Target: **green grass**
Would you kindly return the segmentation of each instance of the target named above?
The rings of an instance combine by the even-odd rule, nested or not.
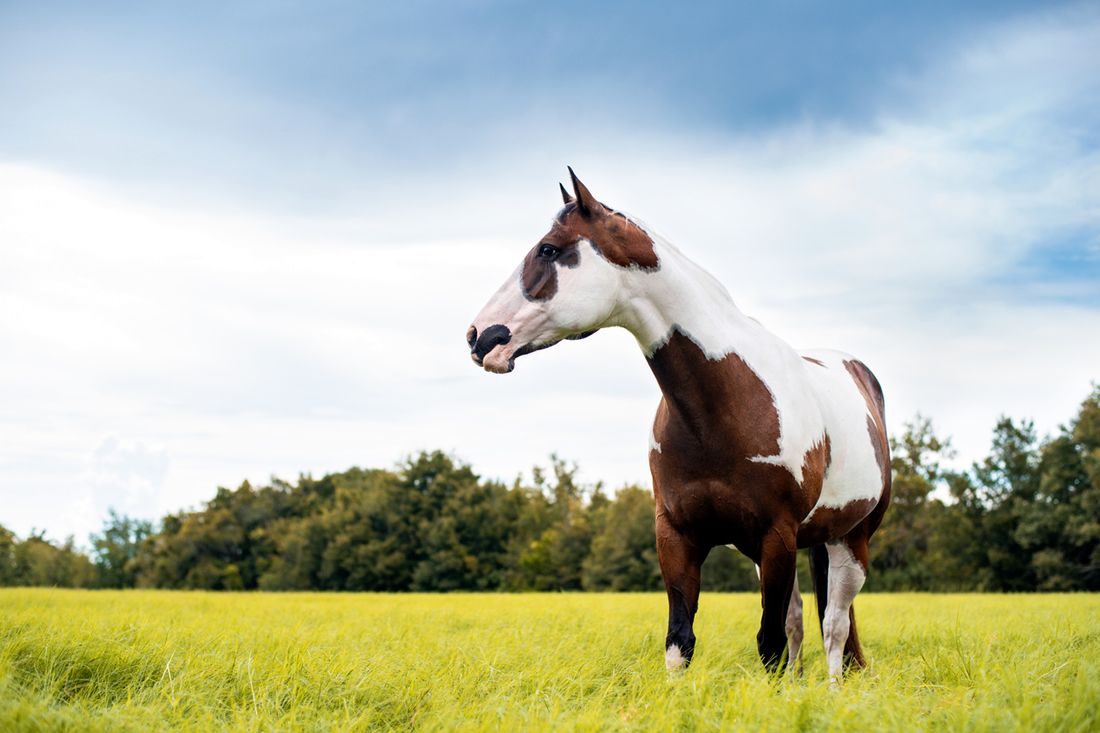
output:
[[[0,589],[0,730],[258,730],[433,729],[488,730],[728,729],[737,730],[1097,730],[1100,711],[1100,595],[866,595],[857,601],[860,630],[872,666],[833,690],[828,686],[816,617],[807,626],[804,677],[769,678],[757,664],[754,643],[760,600],[753,594],[704,594],[697,626],[699,641],[695,665],[672,677],[663,669],[664,596],[659,594],[517,595],[224,594]]]

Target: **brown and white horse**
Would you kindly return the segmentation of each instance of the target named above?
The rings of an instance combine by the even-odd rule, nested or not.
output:
[[[799,664],[802,635],[802,602],[796,582],[796,549],[808,548],[830,676],[836,679],[847,665],[864,666],[851,603],[866,579],[869,541],[888,507],[891,482],[883,397],[878,381],[863,363],[844,353],[828,350],[798,352],[737,308],[724,286],[642,223],[600,203],[570,170],[574,195],[561,188],[565,204],[545,234],[475,319],[466,336],[474,362],[489,372],[510,373],[517,357],[610,326],[624,327],[636,337],[663,394],[651,432],[649,457],[655,498],[657,550],[670,605],[665,660],[670,670],[688,665],[695,649],[693,626],[700,589],[700,569],[710,549],[718,545],[734,546],[758,564],[763,610],[757,641],[760,657],[767,668]]]

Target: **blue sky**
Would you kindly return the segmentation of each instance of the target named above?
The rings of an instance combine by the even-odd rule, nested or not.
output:
[[[690,8],[642,3],[409,3],[395,4],[328,3],[49,4],[9,4],[3,11],[1,96],[11,113],[0,122],[5,154],[134,182],[231,188],[236,196],[297,200],[314,204],[343,193],[349,180],[369,189],[384,175],[426,175],[441,165],[475,173],[479,157],[504,147],[544,146],[568,154],[574,140],[621,128],[725,137],[802,121],[865,128],[883,107],[906,104],[904,82],[985,25],[1025,14],[1028,3],[924,3],[911,8],[885,3],[699,3]]]
[[[611,333],[535,355],[504,380],[474,371],[459,341],[468,321],[542,231],[557,202],[556,184],[571,163],[597,195],[649,222],[726,282],[741,307],[799,346],[839,346],[864,358],[886,384],[893,429],[920,409],[955,439],[961,463],[981,456],[997,414],[1032,416],[1045,432],[1070,416],[1099,373],[1100,232],[1100,5],[1093,3],[735,4],[412,3],[366,6],[358,3],[0,4],[0,354],[0,522],[23,534],[34,526],[83,538],[111,506],[149,518],[208,498],[219,484],[390,463],[421,447],[450,449],[487,475],[510,478],[554,450],[578,461],[589,480],[648,482],[644,447],[657,391],[628,335]],[[535,422],[481,415],[487,403],[542,417]],[[547,376],[572,370],[586,378],[547,388]]]

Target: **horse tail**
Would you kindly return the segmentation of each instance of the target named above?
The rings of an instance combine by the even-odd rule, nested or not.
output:
[[[858,668],[864,668],[866,664],[862,649],[858,638],[854,607],[854,603],[849,609],[849,618],[850,624],[848,637],[845,644],[844,653],[844,668],[848,669],[853,667]]]

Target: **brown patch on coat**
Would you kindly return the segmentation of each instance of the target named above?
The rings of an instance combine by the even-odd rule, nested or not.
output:
[[[581,212],[577,203],[565,205],[555,220],[550,235],[558,234],[573,242],[583,238],[591,242],[599,254],[611,263],[621,267],[634,267],[647,270],[657,270],[660,264],[652,240],[642,229],[623,214],[600,204],[587,215]],[[559,233],[554,231],[560,227]]]
[[[859,360],[845,360],[844,364],[868,406],[867,428],[884,485],[890,480],[889,444],[884,415],[884,400],[880,384],[871,371]]]
[[[660,264],[652,240],[644,230],[624,215],[597,201],[570,171],[578,195],[575,199],[559,184],[565,205],[557,215],[550,230],[525,257],[521,275],[523,292],[529,300],[546,301],[557,293],[557,266],[575,267],[579,262],[578,244],[582,240],[588,240],[599,255],[616,266],[651,271],[658,269]],[[545,243],[557,248],[562,252],[556,259],[550,260],[540,257],[539,250]]]
[[[580,257],[577,243],[565,244],[556,244],[562,252],[555,260],[547,260],[539,257],[539,249],[546,243],[554,244],[544,239],[525,256],[521,276],[521,281],[524,294],[527,299],[535,301],[549,300],[556,294],[558,286],[557,266],[574,267],[579,264]]]
[[[815,358],[807,356],[802,356],[801,358],[808,362],[815,364],[821,367],[825,367],[825,364],[821,361]]]
[[[803,481],[803,488],[812,490],[816,489],[816,493],[820,496],[820,491],[831,462],[831,443],[827,433],[823,439],[810,448],[804,455],[802,467]]]
[[[700,444],[707,445],[716,441],[735,444],[741,458],[777,454],[779,450],[780,427],[779,416],[771,391],[758,375],[734,352],[718,360],[711,360],[692,339],[677,329],[673,331],[668,341],[649,358],[649,363],[671,411],[679,416]],[[714,446],[724,455],[730,450],[724,446]],[[686,380],[682,375],[693,375]]]
[[[808,522],[800,527],[798,533],[798,543],[800,547],[812,546],[824,543],[846,535],[873,511],[879,499],[857,499],[839,507],[818,507]]]
[[[853,378],[868,404],[869,410],[884,422],[885,409],[883,393],[880,385],[877,379],[867,366],[857,359],[844,360],[844,365]]]
[[[889,481],[891,471],[890,460],[888,452],[888,437],[884,426],[877,425],[874,419],[869,415],[867,418],[867,428],[874,450],[876,461],[880,469],[883,482],[885,484]]]
[[[600,204],[588,214],[583,214],[576,203],[570,203],[563,207],[556,218],[549,233],[541,241],[555,244],[574,243],[584,238],[591,242],[599,254],[611,263],[621,267],[633,267],[655,271],[659,266],[659,260],[656,254],[653,241],[644,230],[621,213]]]

